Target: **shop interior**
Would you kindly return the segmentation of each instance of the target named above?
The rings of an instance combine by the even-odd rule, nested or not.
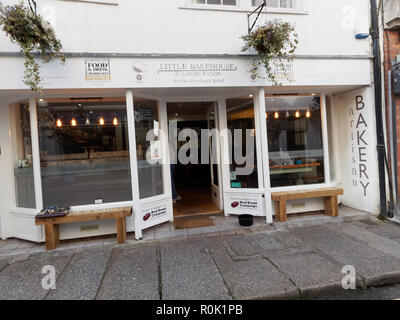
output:
[[[167,103],[168,122],[171,127],[171,122],[176,122],[177,135],[185,129],[190,129],[194,130],[199,138],[198,149],[198,164],[182,164],[178,159],[177,164],[171,164],[171,182],[175,187],[177,195],[178,195],[174,201],[174,219],[189,218],[222,214],[223,212],[214,201],[212,195],[212,175],[215,181],[218,175],[217,171],[218,169],[217,165],[206,164],[202,164],[201,157],[201,130],[211,128],[215,125],[213,107],[215,102],[185,102],[181,103]],[[183,145],[191,143],[188,136],[185,141],[177,141],[177,146],[178,152]],[[189,157],[189,150],[187,154]]]

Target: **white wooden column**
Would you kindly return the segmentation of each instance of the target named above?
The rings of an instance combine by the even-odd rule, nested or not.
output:
[[[219,133],[220,133],[220,125],[219,121],[220,117],[219,111],[218,100],[214,105],[213,109],[214,113],[215,129],[216,129],[218,133],[215,140],[215,150],[217,158],[218,182],[219,182],[218,186],[219,192],[219,206],[220,210],[224,210],[224,195],[223,191],[224,189],[224,185],[222,175],[222,171],[221,148],[221,137]],[[214,170],[214,168],[211,169]]]
[[[33,173],[34,177],[35,197],[36,209],[39,211],[43,209],[42,183],[41,178],[40,154],[39,141],[38,127],[37,114],[37,104],[35,98],[29,98],[30,115],[31,137],[32,151]]]
[[[136,140],[135,126],[134,105],[133,94],[131,90],[126,91],[126,104],[127,108],[128,128],[129,143],[130,157],[130,166],[132,189],[133,211],[133,216],[135,235],[135,239],[138,240],[142,238],[142,228],[140,219],[141,217],[141,211],[140,200],[139,185],[138,170],[137,163]]]
[[[340,165],[339,167],[340,161],[340,148],[338,128],[338,124],[340,120],[338,120],[338,115],[336,101],[337,97],[335,96],[331,96],[331,111],[330,115],[331,119],[331,128],[332,142],[333,144],[331,149],[333,153],[334,165],[335,180],[336,184],[338,184],[342,181],[341,176]],[[332,176],[331,178],[331,184],[332,182]]]
[[[9,105],[3,104],[5,105],[0,104],[0,146],[1,150],[0,155],[0,170],[1,174],[0,193],[0,239],[6,240],[5,239],[12,234],[9,213],[10,201],[11,195],[15,193],[13,186],[13,182],[12,178],[13,172],[12,148],[11,147],[10,135],[11,130],[9,120]],[[13,189],[11,194],[9,188]]]
[[[329,146],[328,133],[327,117],[326,98],[325,94],[321,94],[321,112],[322,118],[321,116],[322,126],[323,151],[324,163],[324,167],[325,183],[327,184],[331,184],[330,169]]]
[[[265,192],[264,191],[266,214],[266,220],[268,224],[273,224],[273,211],[271,197],[270,177],[269,162],[268,144],[267,133],[266,112],[265,99],[265,93],[264,88],[259,88],[257,97],[258,101],[258,105],[259,123],[261,140],[262,156],[262,166],[264,182],[264,186]]]
[[[225,192],[230,189],[230,172],[229,163],[229,144],[227,132],[227,120],[226,103],[225,99],[218,99],[218,114],[220,137],[220,141],[221,163],[220,163],[222,174],[222,180],[220,184],[223,189],[223,196],[225,200]],[[228,215],[226,208],[224,208],[225,216],[229,216]]]
[[[170,162],[169,136],[168,124],[167,105],[165,100],[160,100],[158,104],[158,112],[160,124],[160,131],[159,135],[162,152],[163,179],[163,193],[169,198],[168,205],[169,207],[167,211],[171,213],[170,222],[173,222],[174,219],[173,214],[172,189]]]

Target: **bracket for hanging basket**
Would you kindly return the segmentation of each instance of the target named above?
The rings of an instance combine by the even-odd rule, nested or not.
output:
[[[248,23],[248,33],[250,34],[256,24],[263,9],[267,7],[266,0],[263,0],[263,3],[260,5],[254,10],[249,14],[247,15]],[[257,12],[257,15],[253,23],[251,25],[250,20],[250,19],[252,15],[256,14]]]
[[[37,15],[37,4],[35,0],[28,0],[28,2],[30,9],[35,16]]]

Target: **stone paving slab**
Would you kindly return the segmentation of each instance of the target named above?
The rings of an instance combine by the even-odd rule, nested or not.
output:
[[[396,225],[388,222],[384,223],[382,222],[381,224],[377,224],[377,225],[368,227],[368,231],[369,231],[384,237],[393,239],[400,238],[400,225]]]
[[[97,299],[104,300],[155,300],[159,299],[159,286],[158,251],[156,245],[145,245],[139,246],[128,247],[121,249],[115,249],[110,260],[108,267],[97,296]]]
[[[154,229],[154,238],[157,239],[169,238],[171,236],[170,225],[169,223],[166,223],[162,224]]]
[[[280,272],[269,262],[265,259],[259,259],[255,260],[239,261],[228,264],[219,265],[219,269],[234,299],[271,299],[297,296],[299,293],[295,285]]]
[[[223,244],[234,239],[237,251],[252,245],[244,235],[241,236],[233,236],[209,238],[206,239],[207,250],[212,254],[219,271],[229,289],[231,296],[235,299],[254,299],[277,298],[285,296],[297,296],[299,292],[292,282],[280,272],[268,261],[262,258],[247,257],[247,260],[235,260],[228,252],[230,248],[225,248]],[[240,248],[239,239],[246,240],[244,245]]]
[[[341,232],[359,241],[364,243],[370,247],[374,248],[385,253],[389,255],[400,259],[400,243],[390,239],[384,237],[372,232],[368,229],[361,228],[356,225],[352,223],[346,223],[339,225],[334,225],[328,224],[327,227]]]
[[[19,240],[15,239],[8,239],[5,244],[4,243],[0,249],[0,255],[5,255],[11,251],[17,249],[18,247],[21,243]]]
[[[311,252],[283,255],[270,257],[270,259],[275,266],[289,278],[290,278],[299,289],[302,294],[320,293],[340,288],[343,275],[339,267],[318,254]]]
[[[58,280],[56,290],[51,290],[46,299],[55,300],[90,300],[95,299],[109,260],[112,250],[109,246],[104,248],[100,248],[83,250],[81,248],[80,252],[76,252]]]
[[[284,247],[272,234],[268,233],[258,233],[260,234],[250,235],[249,234],[248,239],[258,244],[262,249],[267,251],[284,249]]]
[[[6,259],[2,259],[1,261],[0,259],[0,273],[7,265],[8,267],[8,261]]]
[[[262,248],[255,242],[249,241],[251,240],[246,237],[241,235],[230,235],[232,236],[227,236],[223,238],[224,243],[230,248],[233,254],[233,255],[246,257],[244,256],[254,256],[260,254],[262,250]]]
[[[282,231],[274,232],[273,235],[276,239],[286,247],[288,248],[293,247],[298,247],[303,245],[303,244],[302,240],[297,237],[292,233],[286,230]]]
[[[147,230],[150,241],[134,241],[130,233],[126,244],[117,246],[115,237],[102,240],[90,240],[63,244],[55,251],[43,252],[43,245],[29,245],[23,240],[6,240],[0,247],[8,246],[6,255],[0,258],[0,299],[160,299],[250,299],[311,297],[316,294],[323,295],[338,287],[343,277],[341,270],[344,265],[355,265],[361,287],[400,282],[400,239],[397,235],[397,226],[371,219],[359,219],[348,222],[330,219],[328,223],[298,223],[242,228],[236,226],[237,218],[218,217],[216,225],[233,228],[222,232],[217,228],[189,229],[179,235],[171,224],[167,223],[156,229]],[[41,289],[42,265],[55,265],[57,272],[57,288],[54,292]],[[173,235],[175,240],[165,239]]]
[[[400,260],[347,237],[344,233],[336,232],[325,226],[312,226],[314,227],[295,228],[290,230],[294,234],[336,261],[340,267],[351,265],[355,267],[357,274],[362,275],[366,285],[370,286],[375,285],[381,285],[385,283],[392,283],[400,280]]]
[[[71,258],[71,254],[65,253],[64,254],[51,256],[46,255],[38,256],[28,260],[11,264],[1,271],[0,276],[0,300],[35,300],[44,299],[49,292],[49,291],[42,288],[42,280],[46,274],[42,274],[42,268],[47,265],[55,266],[56,274],[57,279]]]
[[[220,274],[208,250],[204,239],[187,239],[183,241],[171,241],[160,243],[161,257],[162,298],[166,300],[184,299],[185,300],[209,300],[222,299],[226,300],[231,298]]]

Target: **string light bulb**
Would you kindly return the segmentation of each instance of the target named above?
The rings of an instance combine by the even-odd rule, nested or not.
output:
[[[311,116],[311,112],[308,110],[306,113],[306,118],[310,118]]]
[[[72,118],[71,123],[71,124],[73,127],[77,126],[77,122],[75,118]]]
[[[114,117],[113,121],[113,125],[116,126],[118,125],[118,121],[117,117]]]
[[[274,117],[275,119],[279,119],[279,113],[277,112],[275,112]]]
[[[104,125],[105,123],[104,118],[102,117],[100,117],[99,122],[100,125]]]
[[[296,118],[300,118],[301,115],[299,111],[296,111],[295,116]]]
[[[61,119],[57,119],[56,124],[57,127],[62,127],[62,123]]]

